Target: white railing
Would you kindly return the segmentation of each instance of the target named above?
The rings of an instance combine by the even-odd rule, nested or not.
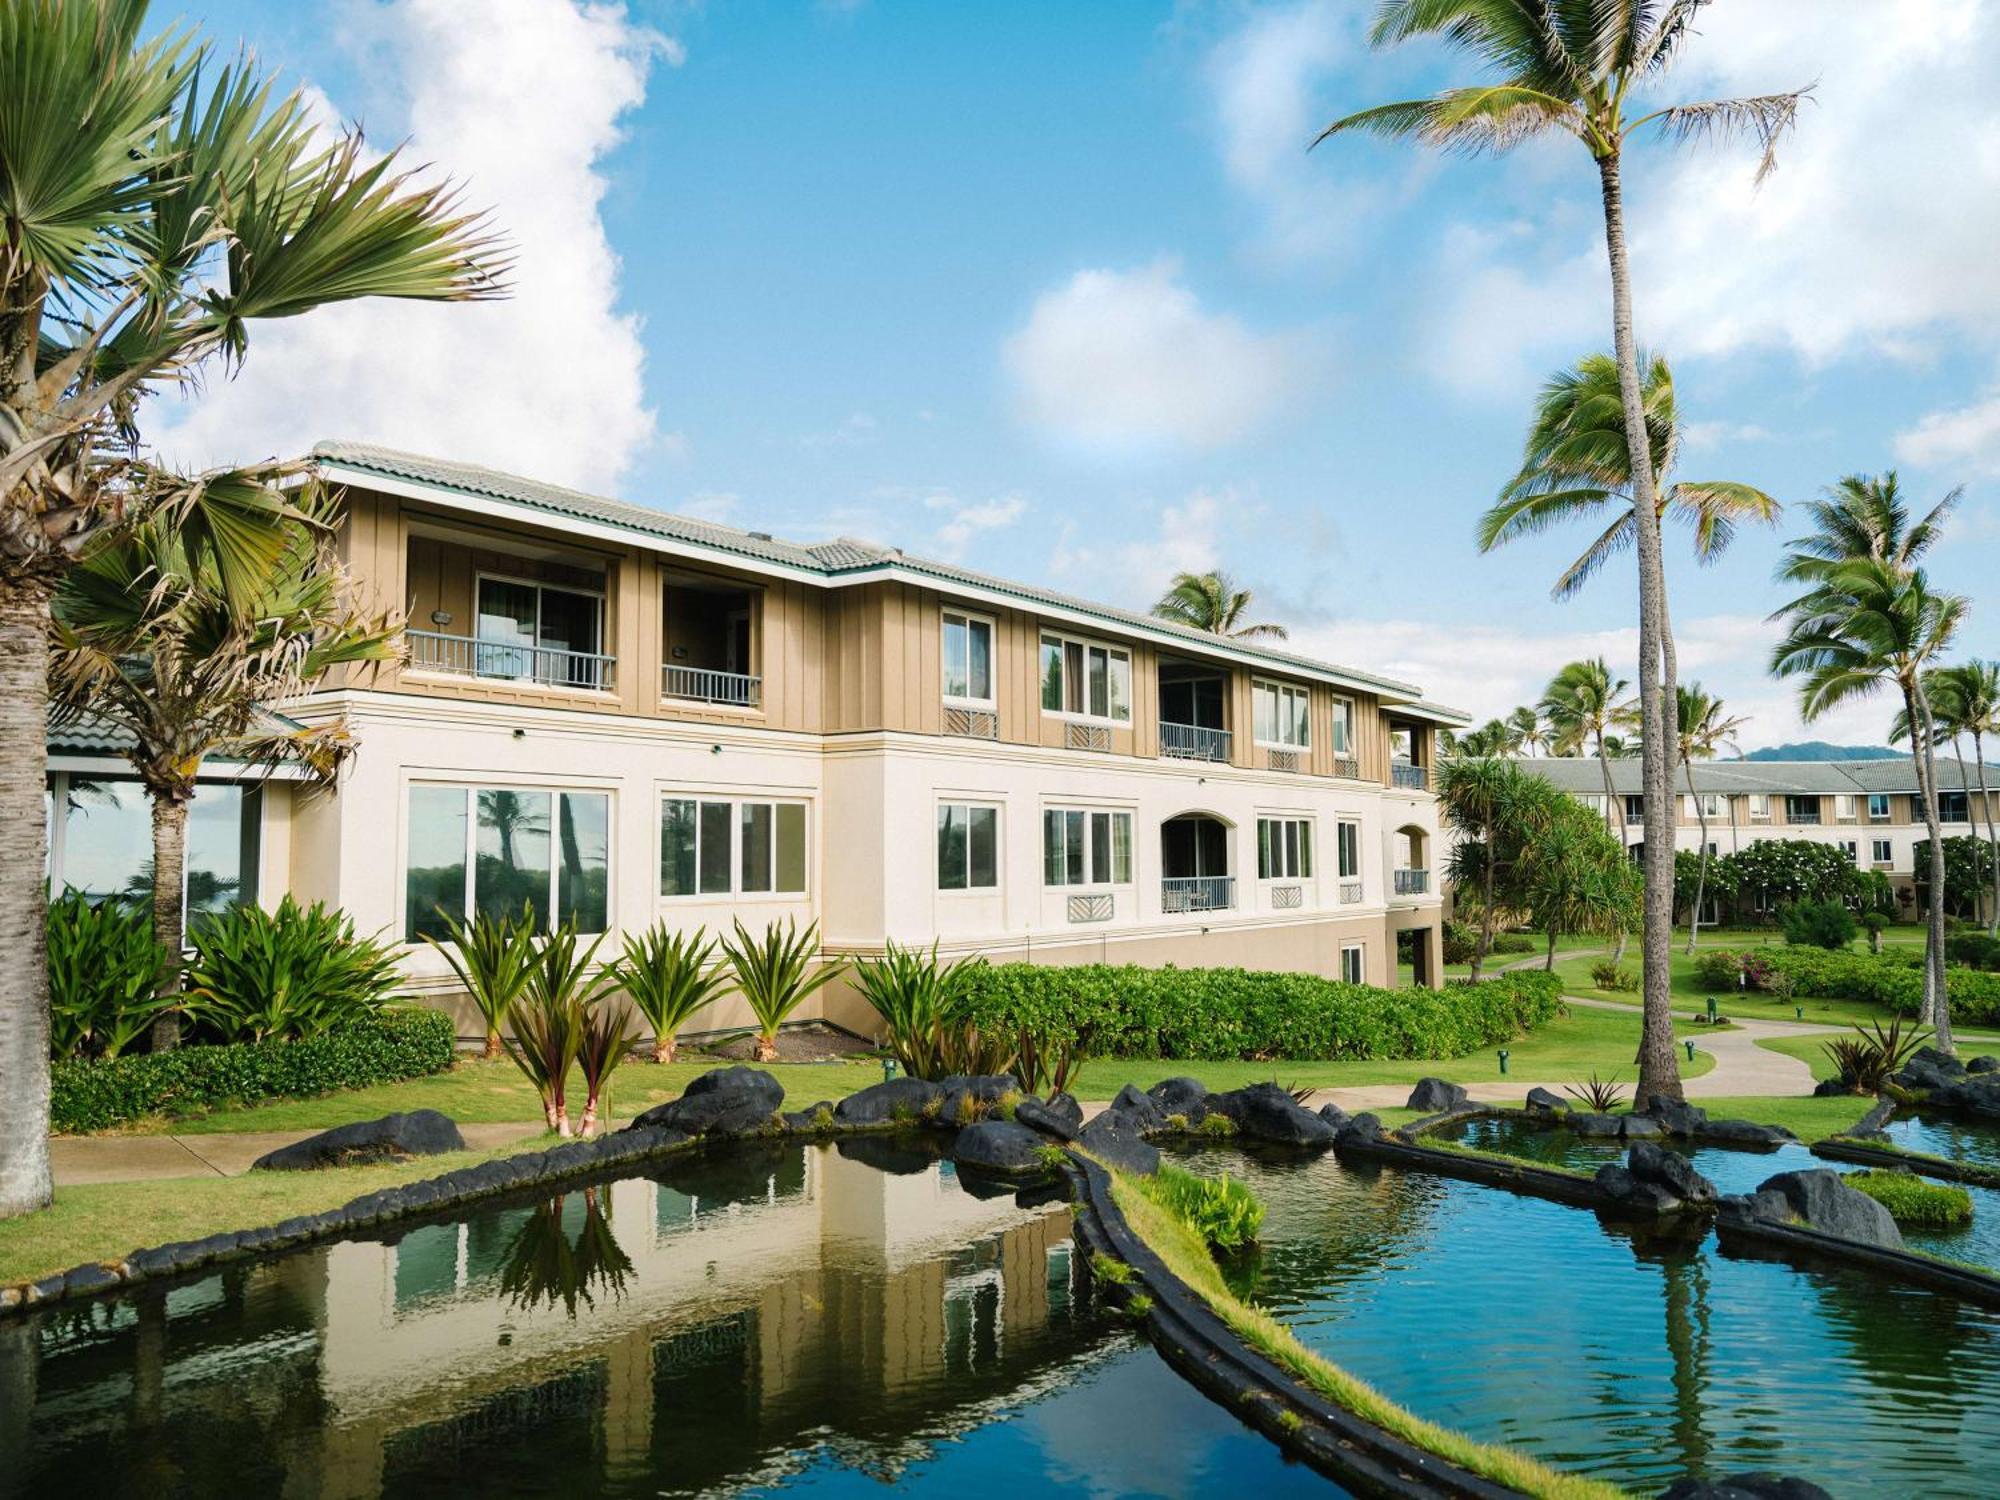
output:
[[[1231,909],[1235,903],[1235,878],[1230,876],[1164,877],[1161,883],[1161,906],[1164,913],[1186,913]]]
[[[1817,825],[1821,823],[1821,813],[1817,810],[1789,809],[1786,815],[1786,822],[1795,826]]]
[[[753,708],[759,706],[761,699],[761,678],[753,675],[665,664],[662,676],[662,696],[669,698]]]
[[[1360,902],[1363,898],[1363,883],[1358,880],[1340,882],[1339,891],[1339,901],[1344,904],[1351,904]]]
[[[1227,763],[1231,750],[1231,733],[1226,730],[1161,721],[1159,725],[1161,757]]]
[[[1399,788],[1423,790],[1429,787],[1427,767],[1405,762],[1393,762],[1391,768],[1392,784]]]
[[[504,681],[527,682],[545,686],[593,691],[610,691],[614,688],[616,658],[610,655],[576,652],[562,649],[485,641],[472,637],[406,629],[410,652],[409,666],[413,670]]]
[[[1430,871],[1426,869],[1397,869],[1393,871],[1394,893],[1398,895],[1425,894],[1429,889],[1429,879]]]

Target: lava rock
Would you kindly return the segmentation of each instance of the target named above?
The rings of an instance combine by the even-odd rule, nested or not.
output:
[[[1383,1125],[1378,1116],[1371,1112],[1365,1112],[1351,1117],[1338,1131],[1338,1144],[1367,1144],[1380,1140],[1384,1133]]]
[[[296,1171],[409,1158],[465,1149],[465,1143],[454,1121],[436,1110],[423,1109],[337,1127],[261,1156],[252,1165],[252,1170]]]
[[[1461,1108],[1470,1101],[1465,1087],[1438,1078],[1427,1077],[1420,1080],[1409,1096],[1406,1107],[1426,1114],[1443,1112]]]
[[[1618,1116],[1584,1111],[1571,1111],[1564,1123],[1579,1136],[1590,1138],[1618,1138],[1623,1132],[1623,1118]]]
[[[1065,1121],[1074,1129],[1080,1129],[1083,1122],[1083,1108],[1075,1096],[1067,1092],[1058,1092],[1041,1101],[1044,1107],[1057,1117]]]
[[[1107,1109],[1085,1124],[1079,1134],[1079,1141],[1088,1150],[1115,1167],[1149,1175],[1158,1169],[1160,1157],[1158,1149],[1146,1141],[1139,1125],[1130,1115],[1118,1109]]]
[[[1143,1130],[1150,1131],[1164,1127],[1166,1113],[1149,1094],[1141,1091],[1133,1084],[1128,1083],[1119,1090],[1110,1107],[1131,1117]]]
[[[1551,1091],[1538,1086],[1529,1091],[1526,1097],[1526,1108],[1529,1112],[1546,1114],[1569,1111],[1571,1107],[1569,1102]]]
[[[1235,1123],[1238,1133],[1252,1139],[1299,1145],[1332,1145],[1337,1135],[1336,1127],[1298,1103],[1284,1088],[1270,1081],[1208,1096],[1208,1112],[1223,1115]]]
[[[1030,1097],[1022,1100],[1015,1108],[1015,1120],[1022,1125],[1062,1141],[1074,1141],[1078,1137],[1080,1125],[1071,1121],[1066,1112],[1057,1110],[1048,1102]]]
[[[1317,1113],[1320,1118],[1333,1128],[1337,1135],[1350,1121],[1350,1116],[1336,1104],[1330,1102],[1321,1106]]]
[[[1952,1082],[1930,1090],[1927,1103],[1939,1110],[1984,1118],[2000,1118],[2000,1077],[1989,1074]]]
[[[87,1263],[71,1269],[62,1278],[65,1295],[85,1295],[118,1286],[122,1278],[114,1269],[102,1263]]]
[[[952,1075],[938,1081],[944,1097],[938,1116],[939,1124],[962,1126],[984,1119],[1005,1095],[1020,1093],[1018,1083],[1011,1075]]]
[[[876,1135],[859,1135],[835,1139],[834,1148],[839,1157],[861,1163],[888,1175],[911,1176],[930,1172],[939,1158],[934,1152],[923,1148],[921,1143],[932,1138],[899,1133]]]
[[[1627,1166],[1634,1179],[1667,1189],[1681,1202],[1697,1205],[1711,1204],[1717,1200],[1716,1186],[1698,1171],[1686,1156],[1643,1140],[1629,1148]]]
[[[1840,1077],[1834,1077],[1818,1081],[1812,1092],[1814,1097],[1850,1096],[1856,1093],[1855,1085],[1847,1079]]]
[[[787,1131],[800,1134],[814,1134],[833,1128],[833,1117],[830,1111],[823,1114],[818,1106],[811,1109],[785,1112],[781,1117]]]
[[[1702,1142],[1748,1149],[1774,1149],[1796,1141],[1796,1137],[1789,1129],[1743,1120],[1725,1119],[1706,1121],[1697,1138]]]
[[[1839,1172],[1821,1168],[1780,1173],[1764,1182],[1748,1200],[1748,1211],[1756,1217],[1783,1224],[1798,1220],[1817,1232],[1887,1249],[1903,1249],[1903,1239],[1888,1210],[1874,1199],[1844,1183]]]
[[[966,1126],[958,1132],[951,1149],[952,1159],[960,1166],[1003,1175],[1018,1176],[1036,1175],[1047,1170],[1041,1156],[1047,1144],[1036,1131],[1018,1123],[991,1119]]]
[[[1660,1121],[1646,1115],[1634,1114],[1623,1118],[1620,1125],[1620,1137],[1626,1140],[1648,1140],[1660,1137],[1666,1133]]]
[[[1675,1137],[1690,1138],[1698,1135],[1707,1121],[1706,1110],[1683,1101],[1659,1095],[1651,1095],[1648,1100],[1644,1113],[1659,1123],[1663,1131]]]
[[[1208,1090],[1199,1080],[1184,1076],[1162,1080],[1147,1091],[1147,1096],[1158,1109],[1162,1117],[1182,1115],[1192,1124],[1198,1124],[1208,1113]]]
[[[1906,1089],[1937,1093],[1967,1078],[1967,1068],[1954,1056],[1934,1047],[1926,1046],[1917,1050],[1894,1076],[1894,1081]]]
[[[1713,1479],[1683,1478],[1662,1491],[1657,1500],[1833,1500],[1829,1492],[1806,1480],[1764,1472],[1749,1472]]]
[[[941,1106],[944,1091],[936,1082],[910,1077],[898,1077],[862,1089],[838,1101],[834,1108],[835,1118],[844,1123],[862,1125],[888,1124],[901,1120],[918,1121]]]
[[[1614,1163],[1606,1163],[1597,1170],[1594,1181],[1599,1190],[1621,1208],[1649,1215],[1676,1212],[1683,1206],[1682,1202],[1670,1189],[1655,1183],[1642,1181],[1627,1167]]]
[[[1990,1055],[1980,1055],[1969,1059],[1966,1064],[1967,1073],[1974,1075],[1992,1074],[2000,1071],[2000,1056]]]
[[[778,1113],[785,1093],[782,1085],[768,1073],[739,1065],[710,1071],[692,1081],[679,1099],[651,1108],[637,1117],[626,1129],[634,1130],[666,1127],[692,1135],[720,1135],[743,1134],[767,1128]]]

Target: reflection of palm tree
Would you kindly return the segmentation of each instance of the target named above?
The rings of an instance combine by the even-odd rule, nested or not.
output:
[[[488,790],[479,792],[479,814],[481,823],[494,829],[499,841],[499,858],[504,868],[515,868],[515,843],[518,835],[547,833],[547,815],[541,804],[545,803],[545,794],[537,793],[524,794],[506,790]]]
[[[612,1231],[607,1208],[600,1204],[598,1187],[584,1189],[585,1221],[573,1243],[564,1228],[564,1194],[537,1205],[517,1233],[507,1253],[500,1280],[501,1291],[522,1311],[561,1303],[569,1317],[575,1318],[579,1301],[594,1308],[593,1288],[600,1286],[620,1297],[634,1266]]]

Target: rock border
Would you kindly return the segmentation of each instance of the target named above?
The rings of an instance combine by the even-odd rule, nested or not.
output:
[[[1850,1137],[1833,1136],[1814,1143],[1810,1149],[1813,1155],[1824,1159],[1865,1166],[1906,1171],[1921,1176],[2000,1190],[2000,1170],[1917,1153],[1907,1153],[1892,1147],[1882,1146]]]
[[[1894,1250],[1828,1234],[1797,1224],[1786,1224],[1753,1216],[1734,1208],[1726,1199],[1716,1220],[1717,1243],[1725,1253],[1740,1254],[1748,1250],[1765,1252],[1765,1258],[1823,1260],[1860,1268],[1988,1306],[2000,1307],[2000,1275],[1902,1250]]]

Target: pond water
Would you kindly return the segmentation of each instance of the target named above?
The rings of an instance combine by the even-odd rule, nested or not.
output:
[[[1331,1154],[1306,1164],[1215,1148],[1185,1156],[1192,1168],[1245,1175],[1269,1207],[1262,1249],[1235,1270],[1241,1282],[1294,1328],[1305,1342],[1413,1410],[1481,1439],[1515,1445],[1553,1464],[1654,1493],[1678,1477],[1767,1469],[1802,1474],[1841,1496],[1973,1496],[1993,1493],[1992,1455],[2000,1449],[2000,1315],[1928,1291],[1873,1283],[1852,1273],[1722,1256],[1713,1239],[1645,1238],[1610,1228],[1591,1213],[1443,1178],[1342,1166]],[[1786,1157],[1737,1155],[1753,1182],[1792,1163]]]
[[[924,1146],[874,1139],[831,1146],[777,1145],[673,1162],[649,1174],[412,1229],[395,1240],[353,1240],[0,1324],[0,1495],[361,1497],[506,1495],[869,1494],[1205,1495],[1236,1489],[1270,1496],[1339,1494],[1188,1386],[1094,1299],[1062,1205],[1036,1207],[970,1190]]]
[[[1991,1125],[1977,1125],[1940,1116],[1908,1115],[1893,1120],[1884,1129],[1891,1142],[1903,1148],[1989,1168],[2000,1169],[2000,1130]]]

